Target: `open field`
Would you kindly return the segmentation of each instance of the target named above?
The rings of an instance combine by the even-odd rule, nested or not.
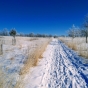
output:
[[[2,53],[0,56],[0,88],[88,88],[88,59],[85,59],[77,55],[77,53],[81,55],[84,51],[87,53],[88,44],[85,44],[85,40],[81,38],[76,38],[73,40],[70,39],[72,38],[40,38],[34,37],[30,38],[22,37],[16,37],[16,45],[12,45],[12,37],[4,37],[3,40],[4,40],[2,43]],[[86,58],[88,54],[84,54]],[[72,49],[76,50],[76,52],[75,53]],[[67,45],[71,48],[69,48],[65,45]],[[62,41],[64,42],[61,42]]]
[[[86,41],[85,37],[78,37],[73,39],[70,37],[59,37],[60,40],[64,42],[67,46],[74,50],[78,53],[78,55],[82,56],[86,58],[88,58],[88,43],[86,43]]]
[[[20,81],[19,81],[23,76],[29,72],[30,67],[36,66],[39,59],[40,58],[42,58],[42,55],[45,50],[47,46],[47,44],[52,40],[49,38],[38,38],[34,37],[36,38],[22,37],[16,37],[16,45],[12,45],[12,37],[6,37],[8,36],[4,37],[3,36],[3,40],[2,38],[0,39],[4,41],[2,43],[3,50],[3,54],[1,55],[0,56],[0,88],[12,88],[16,87],[19,88],[18,85]]]
[[[57,39],[53,39],[48,45],[45,52],[43,54],[43,58],[39,60],[38,65],[34,67],[33,67],[29,70],[31,71],[26,74],[25,75],[21,81],[20,85],[15,88],[88,88],[88,63],[86,64],[84,63],[85,59],[82,58],[77,55],[74,51],[69,48],[63,43]],[[85,61],[88,62],[88,60]]]

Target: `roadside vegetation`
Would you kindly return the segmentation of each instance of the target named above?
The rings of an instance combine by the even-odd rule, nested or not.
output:
[[[42,58],[42,54],[43,54],[48,44],[50,43],[51,39],[50,38],[44,39],[43,37],[41,41],[41,39],[39,40],[37,41],[39,42],[35,42],[33,46],[29,47],[28,45],[29,52],[28,53],[28,58],[26,62],[25,60],[25,63],[23,64],[25,64],[23,68],[20,73],[21,75],[26,74],[29,70],[30,67],[36,66],[40,58]],[[32,51],[29,50],[32,49]]]
[[[67,37],[63,38],[64,37],[59,37],[59,41],[60,40],[65,43],[68,47],[76,51],[78,54],[79,55],[88,59],[88,43],[85,43],[85,38],[83,37],[79,37],[72,39],[71,37]]]
[[[87,39],[88,35],[88,15],[86,15],[84,22],[82,26],[83,27],[78,28],[80,27],[76,27],[73,23],[73,26],[67,31],[68,35],[64,37],[59,37],[59,39],[63,42],[69,47],[74,50],[78,52],[79,55],[84,57],[87,58],[88,58],[88,37]]]
[[[53,38],[49,38],[33,37],[22,37],[18,36],[17,38],[17,36],[15,37],[16,41],[16,44],[14,45],[13,46],[12,41],[13,37],[9,36],[4,36],[0,37],[0,43],[2,47],[0,49],[1,50],[0,53],[0,88],[12,88],[14,85],[14,88],[17,87],[15,88],[20,88],[19,85],[20,87],[19,83],[20,85],[20,79],[22,80],[25,74],[30,71],[30,67],[38,66],[37,65],[37,64],[40,58],[41,60],[42,56],[42,55],[46,48],[48,44],[51,40]]]

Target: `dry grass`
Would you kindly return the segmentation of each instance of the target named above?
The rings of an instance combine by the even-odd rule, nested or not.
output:
[[[33,38],[31,37],[22,37],[16,36],[16,45],[17,45],[23,42],[24,41],[29,41],[32,40],[30,39],[35,40],[34,36]],[[12,41],[13,37],[11,36],[4,36],[3,39],[2,39],[4,44],[8,45],[12,45]],[[0,39],[1,39],[1,38],[0,37]]]
[[[68,47],[74,50],[77,50],[76,43],[68,42],[70,43],[66,43],[67,46],[68,44]]]
[[[3,84],[4,80],[3,78],[4,78],[2,70],[0,68],[0,88],[3,88]],[[2,78],[2,76],[3,76],[3,77]]]
[[[34,37],[32,38],[30,38],[29,41],[39,40],[37,39],[39,38]]]
[[[13,88],[11,86],[11,82],[8,83],[8,81],[7,83],[8,79],[10,76],[7,77],[6,74],[3,73],[0,67],[0,88]]]
[[[77,47],[75,42],[71,41],[67,41],[63,38],[60,38],[61,41],[65,43],[68,47],[74,50],[77,50]]]
[[[81,51],[80,54],[80,56],[82,56],[86,58],[87,56],[88,58],[88,55],[87,51]]]
[[[25,76],[30,70],[30,68],[36,66],[38,63],[39,59],[43,58],[42,57],[42,55],[50,41],[52,40],[50,39],[45,39],[39,42],[35,43],[35,47],[31,47],[35,49],[32,49],[32,51],[29,51],[29,55],[27,61],[26,60],[25,64],[20,73],[20,78],[15,87],[16,88],[24,88],[24,84],[22,83]]]
[[[22,75],[28,72],[30,67],[38,65],[37,64],[39,59],[42,58],[42,55],[45,50],[47,46],[50,41],[50,39],[45,40],[47,41],[43,40],[45,41],[41,41],[41,43],[37,42],[39,43],[35,44],[36,45],[32,51],[30,52],[29,53],[27,61],[26,61],[24,66],[20,73]]]
[[[73,38],[75,39],[70,38],[66,38],[60,37],[59,39],[63,42],[70,48],[78,52],[78,56],[79,55],[83,57],[88,58],[88,44],[85,43],[85,38]]]
[[[11,57],[10,60],[14,60],[14,57]]]
[[[25,47],[21,45],[24,45],[24,43],[29,42],[31,43],[28,43],[29,45],[27,52],[28,53],[23,53],[29,56],[28,57],[27,61],[24,62],[24,66],[21,70],[19,74],[20,74],[20,77],[17,83],[16,82],[16,86],[13,88],[24,88],[23,85],[22,81],[26,73],[28,73],[30,69],[30,67],[36,66],[38,62],[39,59],[42,58],[42,55],[46,48],[48,44],[51,40],[52,39],[44,38],[28,38],[20,37],[22,38],[18,37],[16,38],[17,40],[17,42],[15,46],[12,46],[12,37],[5,37],[5,41],[6,39],[5,44],[6,45],[11,45],[11,47],[7,49],[4,50],[4,52],[10,51],[9,52],[13,51],[14,47],[19,48],[17,49],[22,49]],[[2,72],[0,72],[0,88],[12,88],[12,83],[13,81],[11,80],[14,80],[14,75],[10,76],[12,75],[8,75]],[[14,59],[14,57],[9,58],[12,62]],[[8,82],[7,79],[8,80],[10,80],[9,84]],[[26,48],[28,46],[27,44]],[[0,71],[2,70],[1,68]],[[7,68],[8,70],[8,67]]]

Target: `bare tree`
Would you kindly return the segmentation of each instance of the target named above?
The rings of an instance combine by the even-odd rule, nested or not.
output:
[[[88,32],[88,13],[85,18],[84,25],[83,33],[85,34],[86,40],[86,44],[88,41],[87,42]]]
[[[77,32],[76,29],[75,25],[73,23],[73,25],[70,29],[69,31],[68,29],[68,35],[70,38],[71,36],[73,40],[75,38],[77,33],[75,32]]]
[[[8,36],[9,34],[8,30],[6,29],[8,28],[4,28],[2,32],[3,34],[3,36]]]
[[[0,30],[0,35],[3,36],[8,36],[9,34],[9,30],[8,32],[7,28],[4,28],[1,32]]]
[[[0,32],[0,36],[3,36],[3,34],[1,30]]]
[[[3,53],[3,43],[4,37],[0,37],[0,55],[4,54]]]

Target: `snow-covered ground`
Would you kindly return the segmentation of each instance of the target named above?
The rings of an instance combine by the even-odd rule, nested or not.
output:
[[[12,41],[12,37],[5,37],[4,39],[5,41],[3,45],[3,55],[0,55],[0,88],[15,88],[15,87],[17,83],[20,78],[20,72],[24,66],[24,65],[28,58],[35,49],[36,51],[36,47],[38,47],[43,43],[48,41],[48,39],[40,38],[32,38],[16,37],[17,43],[14,47],[14,45],[12,45],[11,39]]]
[[[31,53],[36,46],[42,42],[43,42],[42,38],[41,40],[29,41],[29,39],[25,39],[23,40],[19,38],[18,40],[21,40],[17,43],[18,44],[14,46],[10,43],[8,42],[12,40],[10,40],[4,44],[3,45],[3,55],[0,55],[0,88],[36,88],[88,88],[88,60],[82,58],[78,56],[77,55],[75,52],[68,48],[65,44],[61,42],[56,39],[53,39],[51,43],[47,46],[46,50],[43,55],[43,58],[41,59],[39,59],[38,65],[30,68],[28,73],[21,76],[20,74],[20,70],[23,68],[24,64],[28,57],[29,53]],[[18,84],[17,86],[15,85]],[[45,39],[44,41],[46,41]]]
[[[34,67],[31,68],[28,74],[27,73],[22,81],[22,86],[20,87],[27,88],[88,88],[88,61],[87,59],[85,64],[85,59],[81,58],[82,57],[77,56],[77,54],[66,46],[61,42],[56,39],[54,39],[47,47],[47,48],[43,55],[43,58],[39,60],[38,66]]]
[[[33,42],[25,41],[20,41],[21,43],[15,46],[11,45],[10,43],[6,42],[6,44],[3,44],[3,55],[0,55],[0,88],[14,88],[16,84],[16,83],[19,79],[19,73],[23,66],[24,66],[24,62],[27,60],[28,56],[28,51],[29,53],[28,47],[30,46],[31,47],[35,44],[33,40]]]

